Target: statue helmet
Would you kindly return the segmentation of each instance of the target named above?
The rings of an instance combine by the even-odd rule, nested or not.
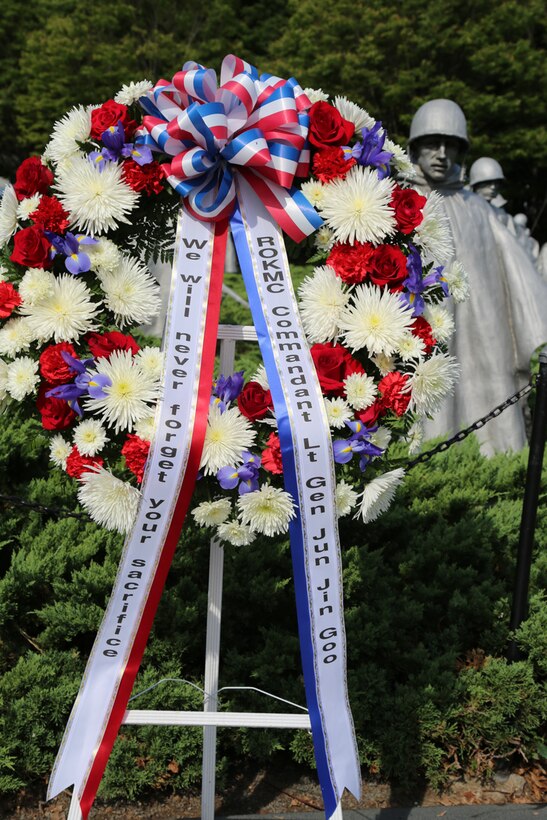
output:
[[[439,135],[457,138],[463,142],[467,149],[469,142],[465,115],[458,104],[448,99],[434,99],[423,104],[416,112],[411,123],[409,139],[409,144],[421,137]]]
[[[494,159],[490,157],[481,157],[474,162],[470,169],[469,183],[472,188],[476,185],[483,182],[497,181],[501,181],[505,179],[501,165]]]

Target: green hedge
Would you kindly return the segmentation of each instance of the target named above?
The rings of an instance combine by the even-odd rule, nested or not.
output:
[[[364,770],[408,788],[427,783],[440,788],[451,776],[471,772],[486,777],[500,759],[507,765],[542,756],[547,707],[547,609],[541,592],[547,582],[547,557],[536,548],[533,568],[531,614],[517,634],[526,659],[510,665],[505,660],[515,558],[527,453],[483,459],[473,439],[411,470],[390,512],[366,528],[351,520],[342,522],[350,694]],[[0,792],[6,794],[44,782],[50,770],[111,586],[122,540],[81,519],[30,510],[4,502],[0,524]],[[253,685],[298,703],[304,703],[288,543],[280,540],[227,551],[222,630],[221,686]],[[187,527],[175,558],[134,691],[139,692],[162,678],[181,678],[202,686],[209,544],[200,532]],[[122,727],[101,787],[102,796],[134,798],[152,790],[198,788],[200,779],[201,729]],[[0,492],[49,506],[77,511],[73,482],[48,470],[46,440],[37,425],[4,413],[0,443]],[[297,761],[313,762],[309,734],[302,732],[219,729],[219,788],[246,762],[261,763],[280,749]],[[170,682],[151,690],[132,705],[139,708],[200,709],[200,693],[186,683]],[[222,697],[222,708],[255,710],[287,708],[257,694],[226,691]],[[547,513],[544,504],[538,514],[537,543],[547,544]]]

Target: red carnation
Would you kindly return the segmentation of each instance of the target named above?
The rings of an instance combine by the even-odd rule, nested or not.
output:
[[[351,354],[346,348],[339,344],[326,343],[324,344],[314,344],[311,348],[311,353],[315,366],[322,391],[325,395],[344,396],[344,381],[351,373],[366,373],[360,362],[353,358]]]
[[[385,407],[394,411],[398,416],[402,416],[406,411],[411,398],[410,391],[404,393],[403,390],[406,386],[408,381],[408,377],[400,372],[394,371],[386,375],[378,384],[378,389],[382,396],[382,402]]]
[[[427,199],[412,188],[404,189],[396,185],[392,194],[391,205],[395,212],[398,230],[404,234],[409,234],[423,221],[423,209],[426,204]]]
[[[0,318],[6,318],[10,316],[15,308],[19,306],[22,302],[21,297],[16,289],[9,283],[5,281],[0,281]]]
[[[11,261],[26,267],[49,267],[51,262],[49,254],[51,245],[41,229],[36,226],[30,226],[17,232],[14,237],[14,247],[10,257]]]
[[[382,400],[383,399],[376,399],[373,404],[363,410],[358,411],[356,414],[356,418],[363,422],[367,427],[374,426],[381,417],[385,414],[387,409]]]
[[[314,175],[323,183],[327,183],[336,178],[345,178],[348,172],[356,163],[355,159],[351,158],[347,160],[341,147],[330,147],[316,152],[313,158],[312,167]]]
[[[16,172],[16,180],[13,186],[18,200],[27,198],[37,193],[46,194],[53,181],[54,177],[52,172],[44,165],[39,157],[31,157],[24,160],[18,168]]]
[[[85,338],[89,348],[94,358],[108,358],[114,350],[130,350],[133,355],[137,354],[141,348],[136,341],[131,335],[125,335],[118,331],[112,331],[101,334],[92,332],[87,334]]]
[[[387,286],[391,290],[400,290],[403,282],[408,276],[406,255],[399,248],[391,245],[380,245],[372,251],[370,262],[370,280],[375,284],[379,286]]]
[[[65,429],[71,425],[78,415],[73,411],[65,400],[46,396],[46,392],[53,388],[53,384],[43,383],[39,390],[37,400],[37,407],[42,417],[42,425],[44,429],[53,430],[60,430]]]
[[[276,433],[272,432],[268,439],[266,448],[263,452],[261,458],[261,466],[268,471],[274,474],[282,474],[283,470],[281,452],[281,448],[279,436]]]
[[[90,136],[95,139],[100,139],[102,133],[110,127],[115,126],[121,121],[124,129],[126,139],[130,139],[134,132],[137,126],[136,122],[130,118],[128,107],[125,105],[117,103],[112,99],[105,102],[102,106],[93,110],[91,114],[91,129]]]
[[[238,406],[241,413],[250,420],[254,420],[264,418],[271,409],[273,409],[273,405],[270,391],[264,389],[258,382],[250,380],[243,388],[237,400]]]
[[[128,468],[136,477],[139,484],[143,481],[144,470],[150,447],[150,442],[146,441],[134,434],[129,434],[121,450],[121,452],[125,459]]]
[[[163,189],[163,180],[165,177],[165,173],[161,165],[153,161],[142,166],[137,163],[132,159],[128,159],[123,165],[123,175],[126,182],[134,191],[143,192],[149,195],[154,194],[159,194]]]
[[[98,457],[90,457],[82,455],[78,450],[76,446],[74,446],[66,461],[66,471],[68,475],[74,478],[80,478],[84,472],[91,470],[95,467],[99,467],[103,465],[104,462],[102,458]]]
[[[75,371],[71,369],[62,356],[62,352],[67,353],[77,359],[77,355],[73,345],[67,342],[62,342],[57,344],[48,346],[44,350],[40,356],[39,362],[40,372],[43,378],[51,385],[55,385],[64,384],[71,381],[74,377]]]
[[[425,345],[425,352],[429,354],[437,342],[433,335],[431,326],[423,316],[419,316],[414,321],[411,327],[412,333],[423,341]]]
[[[308,112],[310,120],[308,136],[311,144],[318,148],[325,148],[333,146],[339,146],[347,144],[354,133],[355,127],[353,123],[343,118],[338,110],[325,101],[320,101],[313,104]]]
[[[355,284],[364,281],[371,268],[371,260],[374,247],[369,243],[365,243],[357,242],[353,245],[346,243],[338,243],[334,245],[327,259],[327,265],[331,266],[339,277],[345,282],[349,284]]]
[[[69,214],[63,207],[61,203],[56,197],[43,195],[35,211],[30,214],[30,218],[42,229],[61,234],[69,227]]]

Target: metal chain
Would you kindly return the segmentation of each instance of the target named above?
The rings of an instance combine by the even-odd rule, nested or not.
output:
[[[405,472],[417,465],[428,461],[437,453],[445,451],[454,444],[462,441],[473,432],[501,414],[507,408],[515,404],[532,390],[537,380],[537,375],[530,379],[529,383],[492,410],[486,415],[468,427],[458,432],[451,438],[440,443],[435,447],[421,454],[405,465]],[[86,513],[73,512],[66,509],[52,508],[39,504],[25,501],[16,496],[0,494],[0,502],[8,502],[15,506],[19,506],[47,513],[52,513],[61,516],[90,520]]]

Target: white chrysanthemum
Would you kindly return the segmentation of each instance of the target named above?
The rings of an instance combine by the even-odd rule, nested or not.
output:
[[[340,429],[344,427],[345,422],[353,418],[353,412],[350,408],[348,403],[341,397],[335,397],[333,398],[325,398],[324,400],[329,426],[335,429]]]
[[[423,251],[423,256],[428,257],[440,263],[445,263],[453,256],[454,247],[448,218],[444,209],[441,196],[437,191],[432,191],[427,196],[427,202],[423,209],[423,220],[415,229],[415,242]]]
[[[42,268],[30,268],[25,272],[19,286],[19,293],[24,302],[28,305],[32,305],[52,295],[54,291],[55,277],[53,273]]]
[[[124,84],[118,93],[114,97],[115,102],[128,106],[138,101],[140,97],[144,96],[154,85],[148,80],[142,80],[138,82],[131,82],[128,84]]]
[[[424,438],[424,428],[421,419],[417,419],[410,427],[404,441],[408,442],[408,451],[409,455],[415,455],[420,451]]]
[[[67,169],[58,169],[56,189],[60,200],[66,209],[70,212],[72,224],[87,234],[100,234],[115,228],[121,223],[129,223],[127,216],[136,205],[139,197],[138,193],[134,191],[123,181],[121,164],[107,163],[102,170],[85,158],[75,158]]]
[[[206,501],[202,502],[192,510],[192,514],[197,524],[201,526],[218,526],[224,523],[232,511],[232,503],[230,499],[226,498],[222,498],[214,501]]]
[[[299,301],[299,308],[305,332],[310,343],[322,343],[335,340],[339,333],[339,319],[348,301],[348,295],[342,281],[336,274],[333,268],[329,266],[316,267],[312,275],[305,278],[298,289]]]
[[[250,528],[236,520],[232,520],[220,525],[217,530],[218,535],[220,539],[234,546],[246,546],[251,544],[256,538],[256,534],[250,530]]]
[[[384,149],[394,155],[391,163],[395,170],[405,177],[408,182],[415,177],[416,173],[415,167],[407,151],[401,146],[387,138],[384,140]]]
[[[157,424],[155,415],[149,415],[144,418],[137,421],[134,425],[134,432],[137,436],[145,441],[152,442],[156,432]]]
[[[66,113],[60,120],[55,123],[50,141],[44,150],[43,157],[57,164],[64,162],[73,156],[77,156],[80,152],[79,142],[84,142],[89,139],[91,128],[91,109],[78,106]]]
[[[164,362],[164,354],[160,347],[146,346],[137,353],[136,358],[143,370],[153,378],[160,379],[163,370]]]
[[[348,347],[354,351],[366,348],[370,355],[382,353],[390,355],[397,351],[401,342],[413,323],[413,312],[405,305],[398,295],[393,293],[386,288],[379,288],[372,285],[364,284],[356,287],[352,295],[352,301],[341,314],[339,320],[340,330]]]
[[[116,244],[110,240],[102,238],[96,244],[90,245],[86,245],[85,250],[90,258],[92,269],[99,275],[113,272],[118,268],[122,256],[121,252]]]
[[[375,446],[379,447],[383,450],[386,450],[392,438],[392,434],[388,427],[383,426],[379,426],[376,431],[370,434],[370,440]]]
[[[19,401],[34,392],[40,379],[38,372],[38,362],[29,357],[24,356],[16,359],[8,365],[6,384],[6,388],[11,397]]]
[[[304,89],[304,93],[308,98],[313,105],[315,102],[328,101],[328,95],[320,88],[316,89],[309,87]]]
[[[265,390],[269,390],[269,385],[266,370],[263,364],[260,364],[255,372],[252,377],[251,380],[259,383],[261,387]]]
[[[4,360],[0,359],[0,402],[6,397],[7,393],[7,384],[8,364]]]
[[[96,364],[98,373],[108,377],[110,384],[102,389],[106,395],[102,398],[87,397],[86,402],[86,409],[101,416],[103,422],[116,431],[124,430],[131,431],[136,422],[150,415],[151,411],[150,403],[157,401],[159,393],[158,381],[145,372],[129,350],[115,350],[108,359],[99,357]]]
[[[67,441],[64,438],[61,434],[57,434],[51,439],[49,448],[50,454],[50,459],[56,466],[66,470],[67,459],[72,451],[72,445]]]
[[[105,295],[104,301],[107,308],[113,312],[120,327],[129,324],[148,324],[154,316],[158,314],[161,307],[160,288],[158,283],[136,259],[123,255],[120,260],[118,267],[112,272],[100,274],[101,287]]]
[[[336,511],[339,518],[349,514],[354,508],[358,498],[358,494],[351,485],[342,480],[336,485],[335,495]]]
[[[295,517],[295,513],[293,500],[289,493],[279,488],[275,488],[270,485],[263,485],[259,490],[239,496],[237,503],[242,523],[248,525],[251,531],[260,533],[269,537],[286,532],[290,521]]]
[[[4,246],[15,232],[17,228],[17,222],[18,200],[12,185],[7,185],[4,189],[0,202],[0,247]]]
[[[396,366],[396,360],[394,356],[389,356],[382,353],[372,357],[373,362],[379,370],[380,374],[382,377],[395,370]]]
[[[463,266],[459,261],[454,261],[443,270],[443,276],[448,286],[450,293],[456,303],[464,302],[469,296],[470,288],[468,279],[468,275]]]
[[[29,349],[34,339],[34,336],[26,318],[10,318],[0,330],[0,355],[6,355],[13,357],[18,353]]]
[[[130,484],[119,479],[103,468],[92,470],[86,470],[79,480],[78,500],[94,521],[109,530],[113,530],[123,533],[129,533],[134,522],[141,494],[139,490]]]
[[[37,209],[41,199],[41,194],[37,193],[29,197],[25,198],[19,202],[17,213],[18,220],[27,220],[31,214]]]
[[[309,180],[302,185],[301,190],[304,195],[315,208],[320,209],[324,200],[325,192],[325,186],[320,180]]]
[[[108,440],[107,432],[98,420],[90,419],[82,421],[75,429],[73,439],[74,444],[82,455],[89,456],[94,456],[102,450]]]
[[[358,241],[379,243],[396,231],[395,213],[390,204],[394,184],[389,178],[379,179],[376,170],[358,165],[352,168],[344,179],[336,179],[325,187],[325,197],[321,212],[326,223],[333,231],[338,241],[352,243]]]
[[[7,272],[8,273],[7,269],[4,265],[0,263],[0,281],[5,281],[6,277]]]
[[[377,390],[375,382],[373,378],[363,373],[356,372],[349,375],[344,381],[344,387],[349,405],[355,410],[362,410],[372,405],[377,395]]]
[[[80,336],[94,329],[96,316],[99,309],[99,303],[92,302],[92,293],[83,281],[69,274],[63,274],[55,278],[51,293],[47,296],[33,304],[23,304],[20,311],[26,315],[26,320],[35,340],[44,341],[53,337],[55,342],[76,340]]]
[[[455,325],[453,317],[449,311],[438,304],[428,304],[425,308],[423,316],[430,323],[432,330],[432,334],[434,338],[443,343],[447,342],[451,337],[455,329]]]
[[[242,463],[242,453],[251,448],[254,443],[256,433],[248,419],[242,415],[237,407],[229,408],[222,413],[217,405],[210,405],[207,427],[203,451],[200,466],[204,471],[205,475],[215,474],[222,467]]]
[[[366,485],[361,496],[359,514],[365,523],[369,523],[377,518],[388,509],[391,504],[397,488],[403,480],[404,474],[404,470],[400,468],[388,472],[374,479]]]
[[[335,106],[343,118],[353,123],[355,127],[356,136],[360,136],[360,132],[365,128],[370,129],[375,125],[375,120],[369,115],[367,111],[343,96],[336,96],[334,102]]]
[[[410,375],[407,387],[411,394],[410,408],[420,414],[434,414],[438,409],[443,399],[452,393],[460,373],[460,366],[454,357],[439,352],[427,359],[418,363]]]
[[[335,237],[333,231],[327,226],[323,224],[316,232],[314,235],[314,243],[317,250],[321,253],[329,253],[335,242]]]
[[[399,354],[402,360],[406,362],[412,360],[422,358],[426,350],[426,346],[423,340],[410,332],[408,332],[401,338],[398,349]]]

